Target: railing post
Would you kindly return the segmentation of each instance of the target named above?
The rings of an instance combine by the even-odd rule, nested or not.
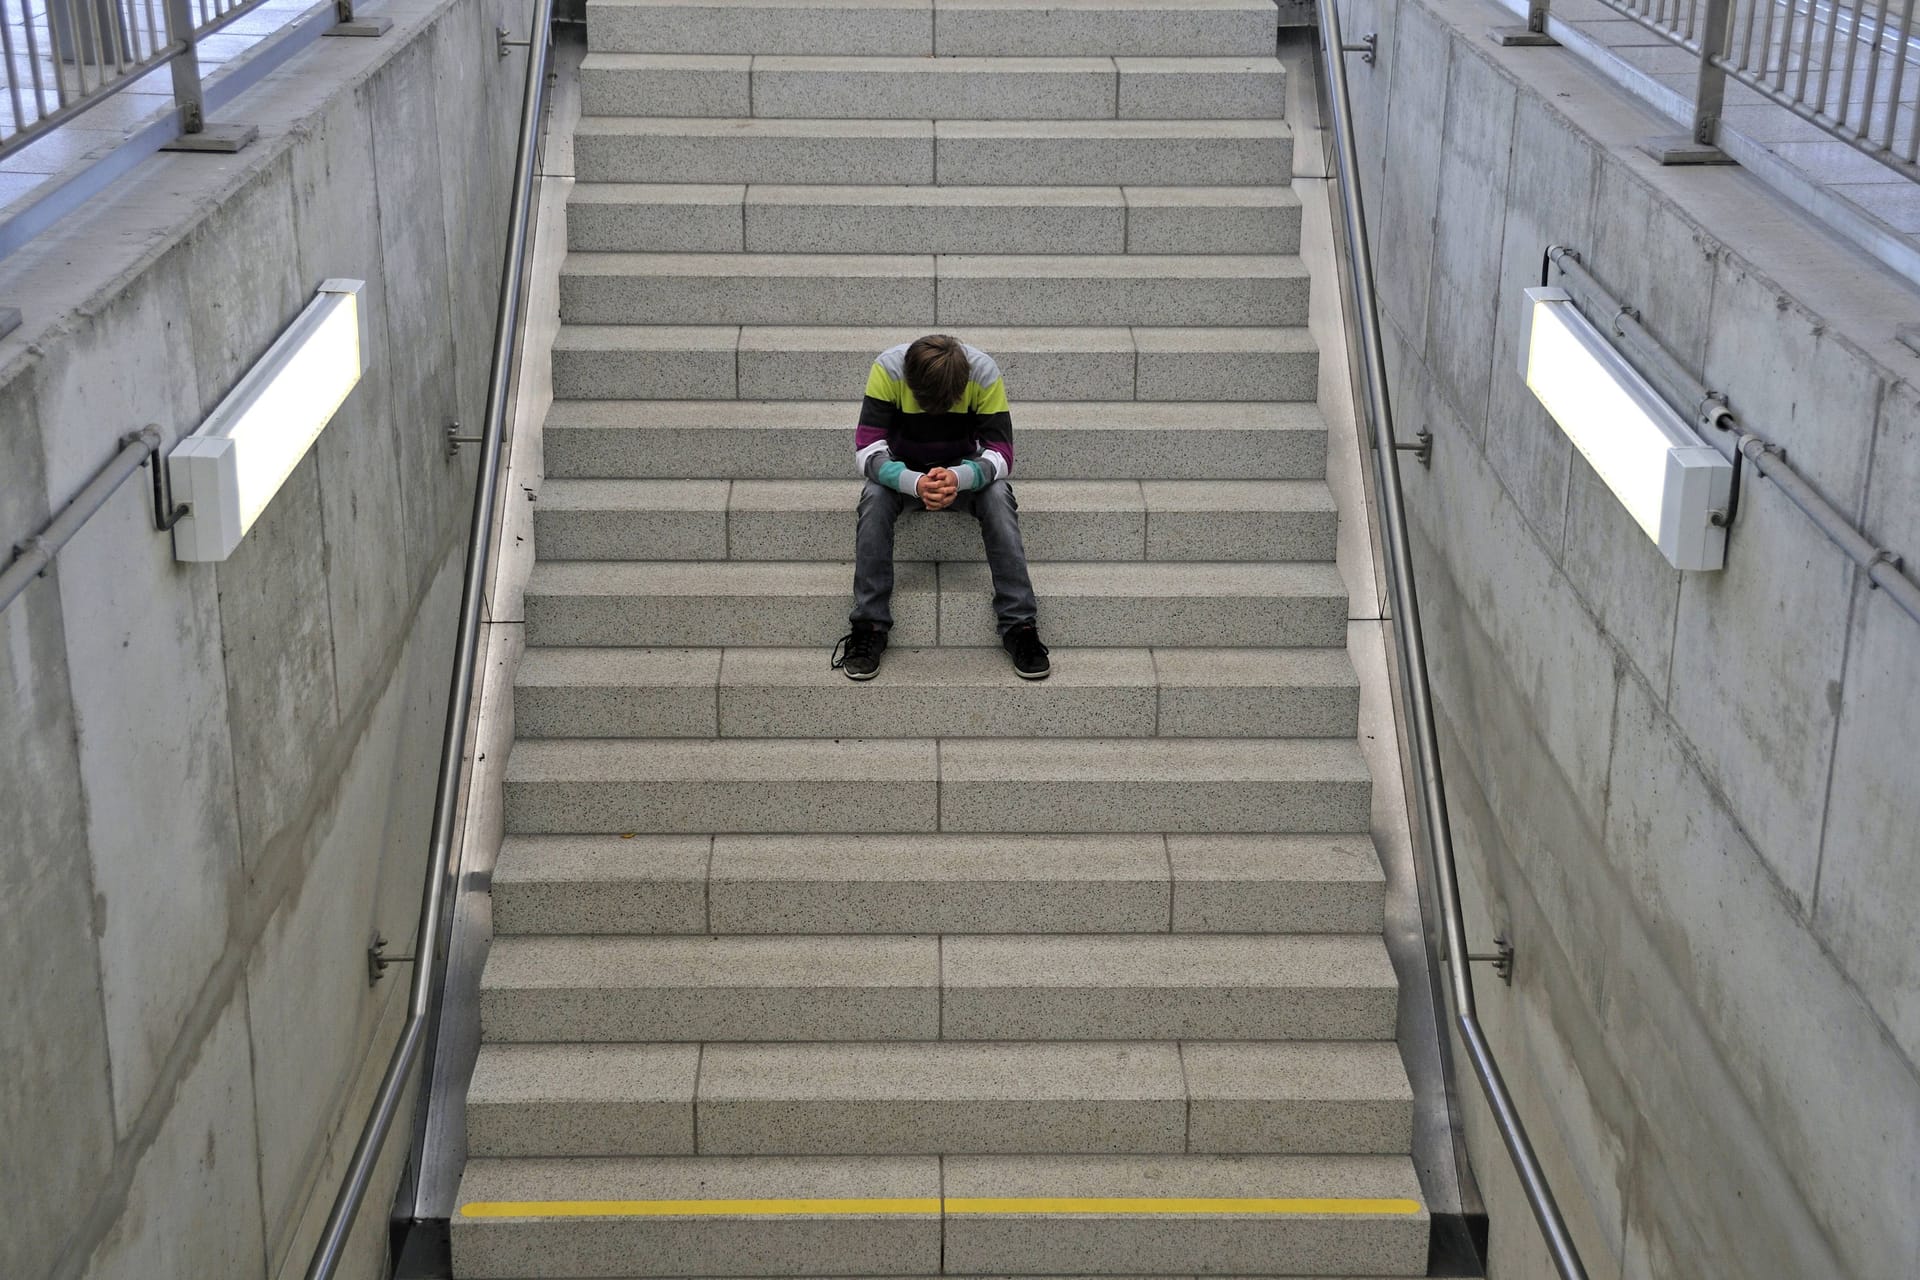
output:
[[[179,121],[183,136],[204,132],[203,95],[192,12],[189,0],[164,0],[169,34],[181,47],[170,61],[175,101],[179,111]]]
[[[330,37],[372,38],[381,36],[392,27],[392,19],[382,16],[356,16],[353,0],[334,0],[336,23],[323,34]]]
[[[1551,0],[1529,0],[1526,26],[1506,26],[1490,28],[1487,33],[1494,43],[1507,47],[1558,47],[1559,42],[1546,32]]]
[[[203,85],[197,53],[197,38],[191,0],[164,0],[169,37],[179,48],[169,61],[181,133],[161,150],[224,153],[238,152],[258,135],[257,126],[209,126],[205,118]]]
[[[1733,0],[1707,0],[1706,17],[1700,33],[1700,52],[1691,135],[1681,137],[1656,137],[1641,144],[1641,149],[1664,165],[1714,165],[1735,163],[1718,144],[1727,75],[1722,63],[1730,49],[1735,8]]]

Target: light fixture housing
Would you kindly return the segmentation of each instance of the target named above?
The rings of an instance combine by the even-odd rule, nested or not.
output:
[[[1724,565],[1726,530],[1722,524],[1731,496],[1732,466],[1726,457],[1704,442],[1584,316],[1565,289],[1528,287],[1520,370],[1530,390],[1669,562],[1681,570],[1717,570]]]
[[[329,279],[322,282],[311,302],[192,435],[180,442],[166,458],[173,499],[188,509],[173,529],[175,556],[182,561],[202,562],[227,560],[368,369],[367,315],[363,303],[364,280]]]

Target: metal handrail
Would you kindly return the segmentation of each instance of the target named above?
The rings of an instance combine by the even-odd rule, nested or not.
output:
[[[0,573],[0,612],[10,606],[34,579],[44,574],[60,551],[136,470],[152,459],[164,441],[159,427],[150,425],[124,439],[119,450],[60,511],[41,532],[19,543],[15,557]],[[156,476],[161,463],[155,460]]]
[[[440,965],[438,942],[452,861],[452,844],[466,764],[465,753],[492,540],[504,426],[514,362],[518,352],[523,280],[539,140],[550,64],[553,0],[535,0],[528,43],[529,57],[522,103],[512,200],[504,258],[478,473],[465,564],[459,626],[425,879],[415,943],[408,1015],[306,1274],[308,1280],[330,1280],[341,1261],[347,1240],[410,1078],[421,1057],[432,1012]]]
[[[1364,377],[1365,415],[1373,430],[1373,449],[1402,694],[1411,723],[1413,773],[1433,876],[1456,1026],[1561,1280],[1585,1280],[1586,1272],[1480,1024],[1477,1013],[1423,639],[1380,331],[1371,260],[1357,175],[1359,171],[1336,0],[1318,0],[1316,10],[1335,146],[1336,170]]]

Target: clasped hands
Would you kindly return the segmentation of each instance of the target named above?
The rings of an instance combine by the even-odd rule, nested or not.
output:
[[[958,477],[951,469],[936,466],[929,469],[917,484],[917,493],[927,510],[934,511],[945,509],[953,504],[959,491]]]

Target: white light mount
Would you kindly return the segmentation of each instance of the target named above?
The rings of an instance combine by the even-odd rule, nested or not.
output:
[[[196,562],[226,560],[331,420],[368,368],[367,318],[363,300],[364,280],[329,279],[322,282],[314,298],[201,425],[168,455],[167,465],[173,500],[186,508],[173,530],[176,559]]]
[[[1682,570],[1718,570],[1724,564],[1727,513],[1733,482],[1732,463],[1699,436],[1581,313],[1569,292],[1558,288],[1528,288],[1520,370],[1530,390],[1669,562]]]

